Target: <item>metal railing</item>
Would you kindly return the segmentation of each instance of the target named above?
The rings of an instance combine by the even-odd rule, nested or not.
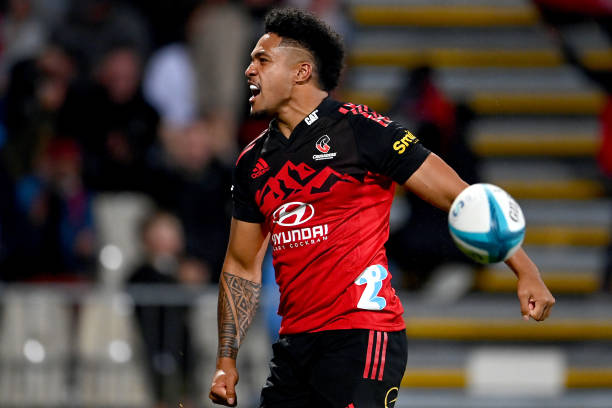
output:
[[[217,341],[216,310],[218,289],[214,286],[196,290],[176,285],[137,285],[114,290],[97,286],[77,285],[8,285],[0,286],[0,407],[148,407],[159,406],[210,407],[207,395],[214,369]],[[243,407],[256,406],[260,389],[265,381],[270,344],[262,318],[257,318],[249,332],[249,339],[241,349],[238,362],[241,376],[237,391]]]

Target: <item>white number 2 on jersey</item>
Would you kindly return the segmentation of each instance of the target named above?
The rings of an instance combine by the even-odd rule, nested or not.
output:
[[[355,284],[360,285],[366,285],[363,293],[359,300],[357,307],[362,309],[371,310],[382,310],[386,305],[386,301],[383,297],[379,297],[378,294],[382,287],[382,282],[388,275],[387,270],[381,265],[372,265],[365,269],[355,281]]]

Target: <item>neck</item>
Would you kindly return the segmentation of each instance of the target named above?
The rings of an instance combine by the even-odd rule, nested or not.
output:
[[[318,89],[312,89],[307,92],[302,93],[298,95],[294,95],[288,102],[279,112],[277,115],[278,127],[282,134],[288,139],[296,126],[309,114],[328,96],[328,92]]]

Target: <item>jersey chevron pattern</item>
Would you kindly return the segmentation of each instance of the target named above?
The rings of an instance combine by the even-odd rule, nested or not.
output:
[[[274,120],[266,131],[243,150],[236,164],[233,189],[234,217],[239,220],[263,224],[270,234],[276,279],[281,291],[279,313],[282,317],[281,334],[352,328],[388,331],[404,329],[402,306],[390,283],[391,279],[384,246],[389,234],[389,214],[396,183],[403,184],[423,162],[429,153],[408,130],[362,105],[344,104],[327,98],[295,128],[288,140],[281,134]]]

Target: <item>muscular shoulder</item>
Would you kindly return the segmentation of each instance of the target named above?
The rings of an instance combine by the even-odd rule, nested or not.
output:
[[[401,184],[419,167],[429,152],[423,147],[412,133],[396,122],[385,116],[380,114],[364,105],[358,105],[347,103],[340,108],[340,112],[346,115],[352,126],[357,147],[361,158],[369,170],[377,173],[386,175]]]
[[[371,109],[366,105],[356,104],[348,102],[339,107],[339,112],[344,114],[353,127],[370,129],[386,129],[394,123],[391,119],[383,115],[382,115]]]
[[[395,151],[404,150],[417,141],[410,132],[397,122],[393,121],[388,117],[380,114],[365,105],[358,105],[351,103],[346,103],[340,107],[339,111],[344,114],[353,129],[357,144],[366,149],[387,149],[391,146]]]

